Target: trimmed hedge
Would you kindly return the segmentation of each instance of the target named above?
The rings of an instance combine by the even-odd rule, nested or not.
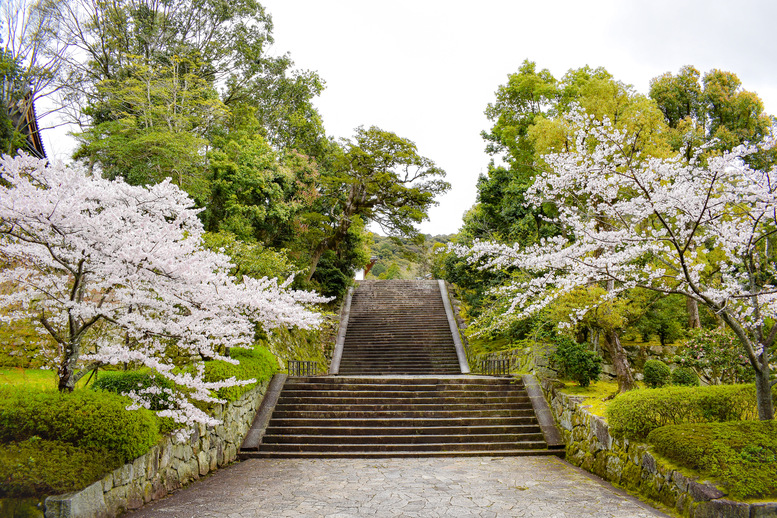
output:
[[[654,447],[656,452],[681,466],[699,471],[704,477],[718,480],[732,496],[738,499],[777,497],[777,421],[744,421],[740,422],[693,424],[667,426],[651,431],[646,440]]]
[[[149,371],[100,371],[96,379],[91,387],[93,389],[106,391],[121,395],[132,390],[144,389],[154,386],[163,389],[174,389],[174,383],[166,378],[155,375]],[[163,410],[170,407],[168,402],[170,395],[163,393],[161,394],[149,396],[151,403],[150,410]]]
[[[757,419],[755,386],[749,385],[728,385],[697,387],[668,387],[656,389],[636,390],[621,394],[611,401],[607,408],[607,417],[611,433],[616,437],[625,437],[631,439],[644,439],[653,430],[664,426],[691,423],[701,423],[752,420]]]
[[[72,393],[62,393],[53,390],[42,391],[15,386],[0,387],[0,443],[21,442],[36,436],[44,440],[58,441],[86,449],[110,451],[126,462],[143,454],[159,440],[159,424],[153,413],[147,410],[127,411],[126,407],[131,403],[128,398],[101,391],[77,390]]]
[[[250,349],[235,348],[230,350],[230,357],[239,361],[239,366],[223,361],[205,361],[204,379],[209,382],[220,381],[234,377],[239,380],[256,379],[257,383],[243,386],[227,387],[222,388],[217,391],[217,396],[228,401],[235,401],[246,392],[258,384],[270,379],[278,370],[278,362],[274,355],[261,346]]]
[[[691,369],[682,367],[678,367],[672,372],[670,380],[673,385],[688,386],[700,386],[700,381],[696,373]]]
[[[42,440],[36,436],[25,441],[0,445],[0,497],[20,497],[59,494],[81,489],[100,479],[108,472],[122,465],[123,461],[116,455],[106,450],[82,448],[58,441]]]
[[[651,388],[656,388],[666,386],[671,375],[671,372],[669,368],[663,361],[652,359],[645,362],[643,369],[644,381]]]

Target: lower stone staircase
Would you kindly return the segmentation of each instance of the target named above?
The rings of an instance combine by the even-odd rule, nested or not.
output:
[[[464,377],[291,377],[287,379],[260,443],[253,449],[243,446],[241,458],[296,457],[396,457],[464,455],[473,456],[516,456],[520,455],[563,454],[561,448],[549,449],[534,413],[531,402],[520,380],[468,376]]]
[[[521,379],[465,375],[461,373],[448,319],[436,281],[401,282],[369,283],[355,295],[345,337],[339,376],[290,377],[276,375],[240,451],[240,458],[297,457],[379,457],[564,455],[563,444],[555,431],[548,435],[549,412],[541,415],[541,426],[534,410],[540,400],[545,403],[534,380],[526,387]]]

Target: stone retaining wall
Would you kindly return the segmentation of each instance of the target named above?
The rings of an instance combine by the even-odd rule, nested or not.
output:
[[[683,516],[693,518],[750,518],[777,517],[777,503],[758,503],[750,504],[728,500],[725,493],[710,483],[687,477],[678,471],[664,465],[651,454],[647,445],[623,439],[612,438],[604,418],[590,414],[580,402],[581,398],[559,393],[547,379],[543,384],[543,389],[566,445],[566,460],[619,486],[675,509]]]
[[[235,402],[217,406],[214,416],[223,423],[214,427],[198,426],[182,444],[167,436],[143,455],[108,474],[101,480],[78,492],[50,497],[45,500],[45,518],[101,518],[114,517],[127,510],[136,509],[149,502],[163,497],[168,493],[206,474],[234,461],[243,439],[249,429],[267,387],[267,381],[252,389]]]

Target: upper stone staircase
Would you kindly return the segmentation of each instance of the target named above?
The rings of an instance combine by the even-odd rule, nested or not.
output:
[[[461,370],[450,327],[437,281],[397,281],[362,281],[354,292],[339,370],[339,375],[434,374],[460,374]]]
[[[495,456],[552,454],[563,455],[563,443],[553,439],[547,441],[547,416],[540,427],[534,408],[538,400],[544,401],[534,385],[530,386],[531,396],[521,379],[463,375],[438,281],[363,281],[353,295],[337,376],[291,377],[276,374],[241,449],[240,457],[373,457],[467,455]]]

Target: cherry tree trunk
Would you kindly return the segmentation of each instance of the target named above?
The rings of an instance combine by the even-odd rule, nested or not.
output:
[[[696,300],[690,297],[686,297],[686,305],[688,317],[688,324],[690,329],[697,329],[701,327],[698,304]]]
[[[59,392],[72,392],[75,386],[76,380],[76,371],[77,363],[80,351],[80,342],[73,341],[67,344],[60,364],[58,370],[58,375],[59,379],[58,388]]]
[[[610,331],[604,334],[603,345],[607,350],[613,363],[616,373],[618,384],[618,392],[625,392],[635,388],[635,381],[630,368],[627,356],[616,332]]]
[[[770,370],[767,358],[765,358],[767,354],[765,351],[760,366],[761,368],[755,370],[756,394],[759,420],[770,420],[774,419],[774,410],[772,394],[772,387],[770,377]]]

